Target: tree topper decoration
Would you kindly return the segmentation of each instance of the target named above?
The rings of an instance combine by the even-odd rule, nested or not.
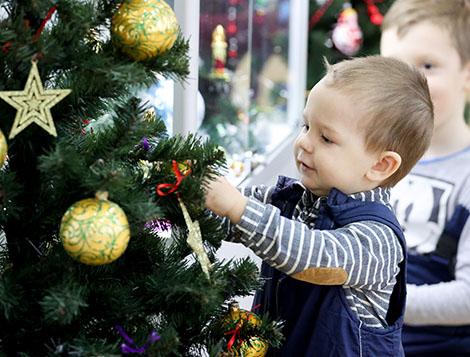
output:
[[[32,123],[37,124],[51,135],[56,137],[57,133],[54,124],[51,113],[51,108],[66,96],[72,92],[68,89],[57,90],[44,90],[38,70],[37,65],[37,61],[33,59],[32,65],[24,90],[20,91],[4,91],[0,92],[0,97],[17,110],[16,116],[11,130],[9,135],[9,139],[13,138]]]

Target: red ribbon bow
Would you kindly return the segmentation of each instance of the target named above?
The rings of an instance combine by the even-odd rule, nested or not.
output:
[[[176,191],[179,187],[184,178],[186,177],[192,172],[190,167],[183,175],[179,169],[178,164],[175,160],[172,160],[172,167],[176,178],[176,182],[172,184],[168,183],[164,183],[156,185],[156,193],[160,196],[166,196]]]
[[[227,351],[230,351],[240,333],[240,329],[242,324],[239,321],[234,329],[233,330],[223,333],[226,335],[232,335],[230,339],[227,344]]]
[[[226,335],[232,335],[228,343],[227,344],[227,351],[231,351],[230,350],[233,346],[236,340],[240,333],[240,331],[242,324],[242,320],[240,319],[237,324],[235,328],[235,329],[232,330],[224,333]],[[247,313],[247,321],[249,320],[250,316],[251,316],[255,315],[250,311],[248,312]],[[258,304],[253,307],[252,306],[252,310],[257,310],[261,305],[262,304]],[[244,342],[240,339],[240,343]]]

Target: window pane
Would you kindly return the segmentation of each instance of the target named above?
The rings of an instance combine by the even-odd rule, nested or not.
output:
[[[205,105],[205,114],[200,130],[224,147],[227,151],[233,174],[240,177],[247,175],[258,161],[261,161],[292,132],[294,124],[287,121],[288,43],[290,0],[231,0],[222,2],[215,0],[201,0],[200,13],[200,63],[199,86]]]

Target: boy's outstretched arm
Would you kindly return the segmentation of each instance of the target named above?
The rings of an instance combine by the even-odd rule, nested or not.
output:
[[[231,184],[223,177],[218,177],[214,180],[209,182],[206,188],[206,202],[205,200],[206,207],[220,217],[227,217],[233,225],[240,222],[241,218],[246,206],[248,199],[244,196]]]
[[[229,240],[244,244],[267,263],[289,275],[297,274],[311,268],[342,268],[346,274],[344,285],[365,289],[386,290],[391,287],[390,282],[396,274],[397,264],[402,258],[401,248],[391,229],[377,222],[357,222],[341,229],[320,231],[310,229],[306,224],[281,216],[279,209],[268,203],[271,190],[244,190],[245,196],[223,178],[218,178],[206,187],[206,207],[219,216],[228,217],[232,223]],[[369,267],[371,272],[365,275],[363,266]]]

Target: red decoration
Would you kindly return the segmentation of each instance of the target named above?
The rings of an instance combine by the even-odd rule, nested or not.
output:
[[[229,352],[231,348],[232,348],[240,333],[241,324],[239,323],[237,323],[236,328],[230,331],[223,333],[226,335],[231,335],[231,337],[228,343],[227,344],[227,349]],[[241,340],[240,342],[242,342]]]
[[[371,23],[377,26],[381,25],[383,20],[383,16],[378,8],[375,3],[377,1],[373,0],[364,0],[367,6],[367,9],[368,13]]]
[[[311,17],[309,21],[309,30],[312,30],[313,28],[319,21],[320,20],[331,5],[333,1],[334,0],[327,0],[320,8],[315,11],[315,12]]]
[[[41,23],[40,27],[38,29],[33,37],[33,42],[36,42],[39,38],[45,26],[52,16],[56,10],[57,9],[55,5],[54,6],[50,8],[46,16]],[[12,44],[11,42],[7,42],[2,45],[2,50],[4,54],[7,54]],[[29,28],[30,27],[30,23],[28,19],[24,19],[24,24],[25,28]],[[39,59],[39,55],[34,58]]]
[[[224,62],[218,59],[217,58],[214,62],[214,68],[217,70],[222,70],[226,67],[225,66]]]
[[[237,26],[235,22],[229,22],[229,24],[227,26],[227,34],[233,35],[234,34],[238,31],[238,30]]]
[[[85,118],[82,122],[83,126],[81,130],[82,137],[83,135],[84,137],[87,133],[86,127],[90,122],[90,120],[86,119]],[[94,130],[92,126],[90,129],[90,134],[93,135],[94,135]]]
[[[184,178],[188,176],[192,172],[190,168],[188,168],[184,174],[179,170],[178,164],[174,159],[172,162],[172,166],[174,173],[176,177],[176,182],[172,184],[168,183],[164,183],[156,185],[156,193],[160,196],[166,196],[176,191],[179,187]]]
[[[46,16],[42,22],[39,28],[36,32],[33,38],[33,41],[37,41],[39,38],[45,26],[52,16],[56,10],[57,9],[55,5],[51,8],[50,8]]]
[[[3,53],[6,55],[9,51],[10,47],[12,46],[12,42],[7,42],[3,44],[2,49]]]

